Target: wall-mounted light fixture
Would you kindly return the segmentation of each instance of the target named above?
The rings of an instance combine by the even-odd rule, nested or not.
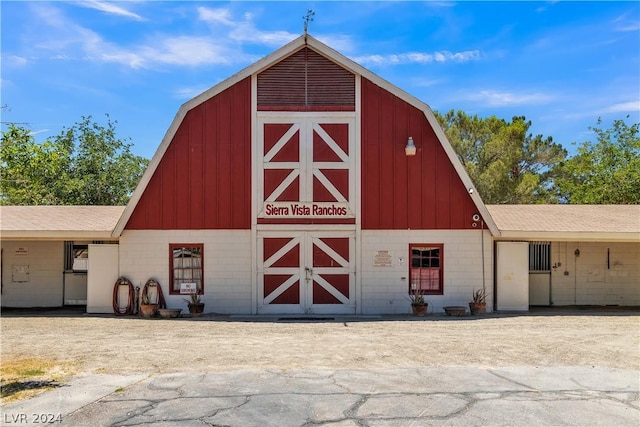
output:
[[[574,251],[574,255],[577,257],[581,256],[580,255],[580,251],[581,250],[577,249]]]
[[[407,156],[414,156],[416,153],[416,147],[412,138],[413,137],[409,137],[407,141],[407,143],[405,147],[405,152]]]

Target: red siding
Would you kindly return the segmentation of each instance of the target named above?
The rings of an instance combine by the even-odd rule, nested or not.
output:
[[[361,131],[362,167],[362,229],[472,229],[472,217],[477,211],[475,205],[441,145],[423,112],[369,81],[362,78],[362,127]],[[404,148],[409,135],[413,138],[418,149],[416,156],[405,156]]]
[[[250,229],[251,187],[251,158],[250,77],[238,83],[189,111],[180,125],[127,224],[126,229]]]

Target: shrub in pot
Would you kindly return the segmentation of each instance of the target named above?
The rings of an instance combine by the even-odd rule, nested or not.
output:
[[[475,315],[482,314],[486,313],[486,291],[483,287],[477,290],[474,290],[472,296],[472,300],[469,304],[471,315]]]
[[[428,306],[428,302],[425,301],[424,296],[416,289],[409,297],[412,309],[413,316],[424,316],[427,312]]]
[[[189,311],[192,317],[198,317],[202,315],[204,311],[205,304],[201,301],[200,296],[197,291],[197,290],[189,294],[191,297],[182,299],[187,303]]]

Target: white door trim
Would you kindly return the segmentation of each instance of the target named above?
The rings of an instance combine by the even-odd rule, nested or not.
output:
[[[356,280],[356,252],[355,233],[354,229],[347,231],[309,230],[305,231],[297,229],[288,231],[284,230],[274,231],[258,230],[256,244],[257,264],[256,273],[257,295],[257,313],[262,314],[355,314],[357,305]],[[297,281],[299,285],[299,304],[271,304],[274,300]],[[323,238],[349,238],[349,260],[343,257],[321,240]],[[264,238],[287,238],[292,239],[264,261]],[[313,286],[314,282],[339,301],[339,304],[313,304]],[[348,297],[344,295],[321,275],[333,274],[348,275]],[[299,246],[299,265],[288,267],[272,267],[276,262],[296,246]],[[287,279],[268,295],[264,294],[264,277],[271,274],[291,275]],[[314,244],[325,254],[339,265],[333,267],[313,267],[313,248]]]

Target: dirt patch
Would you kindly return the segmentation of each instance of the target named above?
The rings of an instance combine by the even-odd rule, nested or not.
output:
[[[69,362],[62,362],[57,360],[45,359],[23,358],[17,359],[5,358],[3,354],[2,362],[0,369],[0,404],[4,405],[13,401],[29,398],[44,391],[50,390],[60,386],[65,379],[75,373],[74,364]]]
[[[450,365],[484,366],[489,367],[525,365],[540,366],[588,366],[640,369],[640,316],[633,314],[523,316],[474,318],[433,317],[418,321],[409,318],[400,320],[299,322],[234,321],[229,319],[148,319],[113,317],[5,317],[1,319],[3,364],[28,358],[41,358],[75,364],[79,372],[110,373],[201,371],[225,371],[242,369],[359,368],[424,367]]]

